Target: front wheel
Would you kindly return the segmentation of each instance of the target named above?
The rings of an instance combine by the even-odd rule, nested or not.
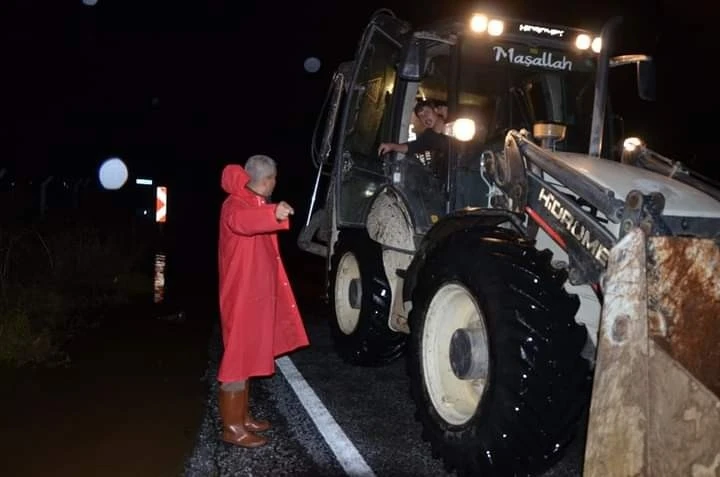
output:
[[[343,360],[353,365],[378,366],[392,362],[403,354],[408,335],[393,331],[389,326],[388,321],[391,303],[391,290],[386,277],[382,261],[382,251],[379,244],[370,239],[365,230],[342,230],[339,235],[331,262],[329,290],[330,304],[333,318],[330,323],[330,327],[336,350]]]
[[[480,229],[450,236],[429,254],[417,280],[410,317],[411,335],[407,362],[412,394],[423,429],[423,437],[430,442],[435,455],[443,459],[447,467],[461,475],[527,475],[547,468],[558,459],[575,434],[580,416],[588,404],[591,387],[589,365],[580,355],[588,333],[573,320],[580,301],[564,291],[565,273],[550,266],[551,254],[537,251],[529,242],[508,231]]]

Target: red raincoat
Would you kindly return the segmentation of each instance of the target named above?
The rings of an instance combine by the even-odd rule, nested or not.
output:
[[[289,229],[289,219],[279,222],[275,216],[276,205],[266,203],[265,199],[246,187],[249,177],[242,166],[229,164],[222,172],[222,188],[229,194],[222,206],[220,218],[219,253],[219,273],[220,307],[224,352],[217,377],[220,382],[242,381],[250,377],[272,375],[275,371],[274,358],[309,344],[308,340],[280,254],[276,232]]]

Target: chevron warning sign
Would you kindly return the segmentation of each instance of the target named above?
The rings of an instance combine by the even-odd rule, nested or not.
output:
[[[164,186],[158,186],[156,189],[156,222],[161,223],[166,222],[167,214],[167,188]]]

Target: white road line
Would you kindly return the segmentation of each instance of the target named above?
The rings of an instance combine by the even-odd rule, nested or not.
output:
[[[348,475],[352,477],[375,477],[374,473],[353,444],[303,377],[289,357],[285,356],[276,360],[278,367],[298,397],[301,403],[335,455],[338,461]]]

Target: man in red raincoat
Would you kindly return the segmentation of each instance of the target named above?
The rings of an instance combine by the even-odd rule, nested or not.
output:
[[[276,163],[269,156],[257,155],[249,158],[244,167],[237,165],[227,165],[222,172],[222,189],[230,195],[223,202],[220,217],[219,254],[219,282],[220,310],[224,351],[218,372],[220,414],[223,424],[222,440],[241,447],[258,447],[266,444],[266,439],[255,433],[266,430],[270,427],[268,422],[255,420],[249,411],[249,377],[274,375],[276,357],[309,344],[290,284],[280,256],[276,232],[289,229],[289,217],[294,211],[285,201],[275,204],[267,203],[276,183]]]

